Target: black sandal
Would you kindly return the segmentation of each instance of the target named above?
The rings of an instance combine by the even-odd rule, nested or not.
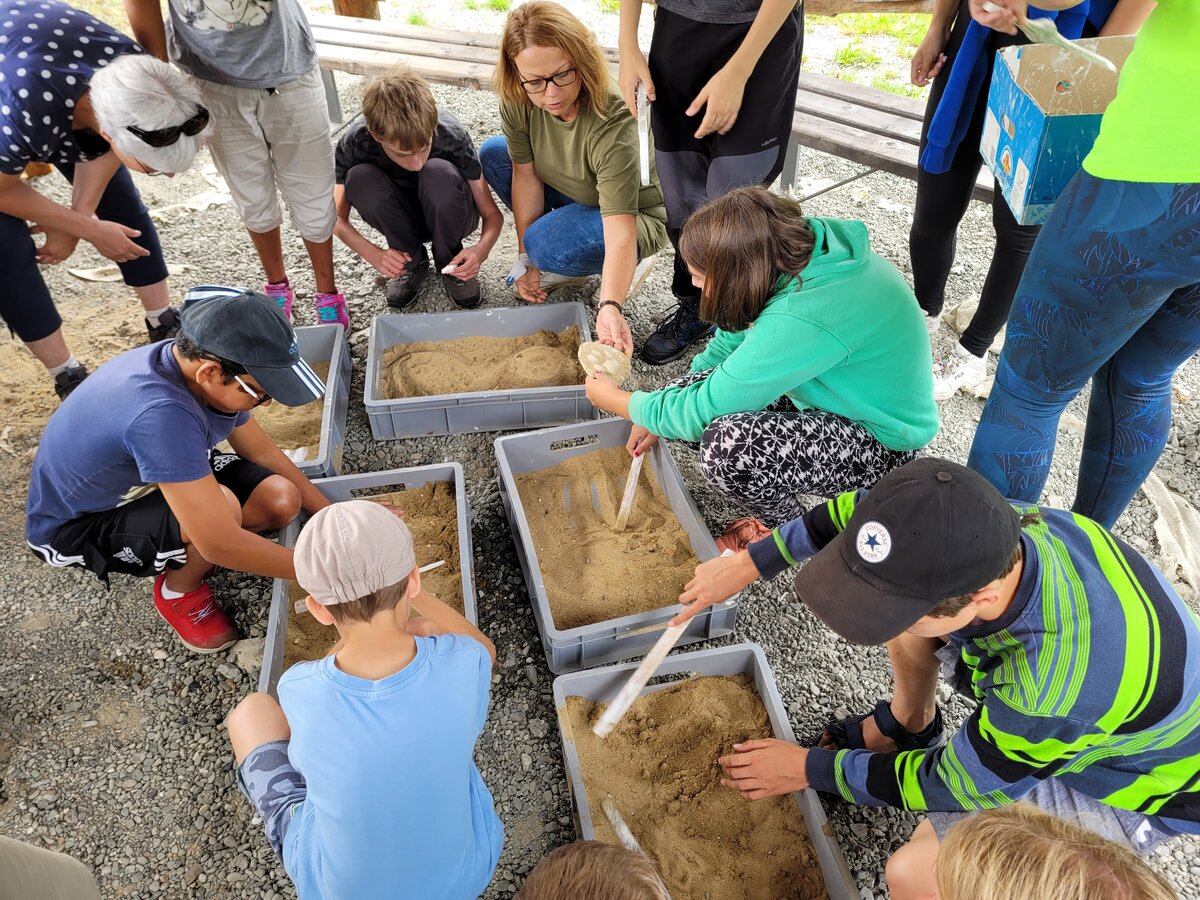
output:
[[[839,749],[867,749],[864,744],[862,724],[866,719],[873,717],[881,734],[895,742],[899,751],[927,749],[941,746],[945,741],[945,731],[941,707],[935,707],[935,715],[932,723],[919,733],[908,732],[893,715],[888,700],[879,700],[872,711],[864,714],[830,722],[826,727],[826,732]]]

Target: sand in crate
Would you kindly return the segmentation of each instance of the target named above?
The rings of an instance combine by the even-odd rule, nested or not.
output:
[[[576,358],[581,336],[577,326],[571,326],[560,332],[541,330],[535,334],[515,337],[492,337],[474,336],[438,341],[397,344],[383,352],[380,372],[380,389],[383,400],[494,390],[509,390],[582,384],[584,377]]]
[[[517,487],[536,551],[556,628],[569,629],[675,604],[698,563],[688,537],[649,466],[642,467],[634,506],[624,533],[612,531],[632,459],[622,446],[573,456],[552,467],[516,476]],[[598,510],[593,506],[593,484]]]
[[[721,786],[720,756],[732,753],[734,743],[773,736],[767,713],[749,677],[740,675],[696,677],[638,699],[608,738],[601,740],[590,730],[606,705],[570,696],[560,714],[566,734],[575,742],[596,839],[615,844],[619,843],[600,807],[603,799],[610,796],[644,850],[657,865],[673,900],[758,900],[816,900],[827,897],[817,857],[792,796],[750,801]]]
[[[404,519],[413,536],[418,567],[444,559],[444,565],[422,575],[422,587],[458,611],[464,611],[457,525],[457,511],[454,486],[447,482],[435,482],[413,490],[397,491],[355,498],[381,501],[398,506],[405,511]],[[294,583],[289,586],[288,620],[283,671],[297,661],[318,659],[326,655],[338,638],[333,626],[322,626],[309,613],[296,613],[295,601],[304,599],[306,592]]]
[[[272,440],[284,451],[306,448],[304,459],[309,460],[316,459],[319,449],[324,402],[323,398],[298,407],[288,407],[276,402],[256,409],[253,414],[254,419]],[[324,385],[327,381],[330,367],[327,361],[310,366]]]

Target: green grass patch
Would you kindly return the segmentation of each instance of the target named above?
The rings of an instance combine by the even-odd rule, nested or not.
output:
[[[619,12],[619,0],[598,0],[598,6],[601,12],[608,14],[614,14]]]
[[[877,65],[881,60],[879,55],[863,47],[857,42],[852,42],[836,50],[833,59],[836,65],[843,68],[866,67]]]
[[[476,11],[481,8],[481,4],[476,0],[463,0],[463,4],[466,9],[470,11]]]
[[[409,14],[406,19],[407,24],[415,26],[429,26],[429,21],[422,11],[418,10]]]
[[[510,0],[487,0],[487,7],[493,11],[503,13],[508,11],[510,7]]]
[[[929,26],[930,16],[922,14],[885,14],[851,13],[832,17],[832,22],[845,34],[857,36],[887,36],[896,39],[902,43],[916,45],[923,39]]]

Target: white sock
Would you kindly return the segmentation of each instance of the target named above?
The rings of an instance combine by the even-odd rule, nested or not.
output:
[[[160,326],[160,316],[170,309],[170,304],[155,310],[145,310],[144,313],[146,320],[154,327]]]
[[[164,581],[160,589],[161,596],[166,600],[174,600],[182,598],[186,592],[180,592],[169,589]]]
[[[48,371],[51,377],[55,377],[70,368],[79,366],[79,362],[72,353],[65,362],[57,366],[49,367]]]

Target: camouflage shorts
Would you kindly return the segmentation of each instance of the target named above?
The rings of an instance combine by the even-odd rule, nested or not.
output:
[[[307,790],[304,778],[291,764],[288,757],[288,741],[278,740],[258,746],[246,757],[236,771],[238,785],[262,819],[268,841],[280,859],[283,860],[283,843],[292,817],[299,806],[306,798]]]

